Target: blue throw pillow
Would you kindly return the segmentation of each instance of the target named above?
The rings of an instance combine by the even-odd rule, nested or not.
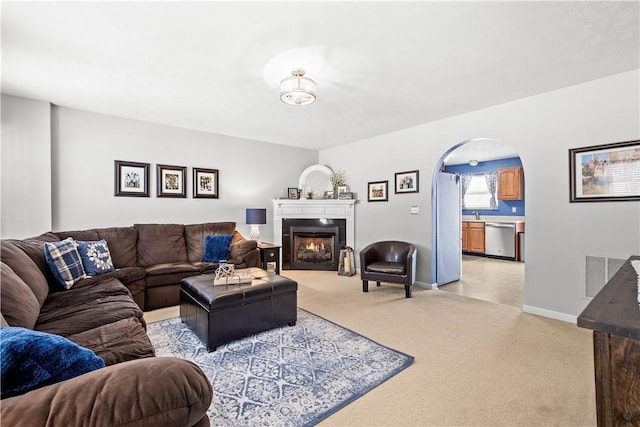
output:
[[[105,367],[104,360],[90,350],[80,346],[61,336],[40,332],[18,327],[0,327],[0,360],[1,382],[0,399],[22,394],[34,389],[69,379],[91,371]]]
[[[97,241],[76,241],[84,270],[88,276],[96,276],[107,272],[114,271],[114,267],[108,246],[105,239]]]
[[[231,234],[226,234],[222,235],[207,235],[205,239],[203,254],[201,261],[206,262],[216,262],[227,261],[230,257],[230,248],[233,235]]]
[[[84,270],[80,256],[77,249],[77,245],[71,237],[59,242],[48,242],[44,243],[44,251],[46,260],[50,268],[56,279],[63,288],[68,290],[80,279],[87,277]]]

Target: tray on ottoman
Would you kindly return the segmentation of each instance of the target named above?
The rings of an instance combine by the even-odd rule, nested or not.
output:
[[[181,281],[180,300],[180,317],[207,346],[208,351],[213,351],[216,347],[234,340],[285,325],[294,325],[297,320],[297,281],[257,268],[236,271],[251,275],[253,279],[250,283],[231,283],[226,285],[214,284],[215,274],[198,275],[186,278]]]

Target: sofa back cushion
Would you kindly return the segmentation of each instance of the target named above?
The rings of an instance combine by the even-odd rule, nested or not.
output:
[[[50,289],[54,289],[56,285],[56,280],[47,263],[44,251],[44,243],[60,241],[57,235],[51,232],[47,232],[35,237],[19,240],[12,240],[12,242],[32,259],[45,277],[50,286]],[[17,274],[21,275],[21,273],[16,270],[14,266],[8,263]],[[30,285],[31,285],[24,277],[22,278]]]
[[[158,264],[177,262],[187,262],[187,253],[184,235],[184,226],[180,224],[135,224],[138,234],[137,248],[138,254],[138,265],[145,267]]]
[[[41,308],[49,293],[49,285],[46,277],[32,259],[16,244],[18,240],[9,240],[5,239],[0,242],[0,259],[5,264],[17,275],[23,280],[31,290]],[[44,250],[41,246],[42,258],[44,261]],[[4,277],[2,277],[2,287],[4,287]]]
[[[132,226],[129,227],[114,227],[97,229],[98,234],[100,239],[106,240],[110,251],[113,263],[115,268],[136,267],[138,262],[137,247],[137,229]]]
[[[236,227],[236,222],[212,222],[208,223],[184,225],[184,232],[188,257],[188,261],[193,263],[201,261],[204,251],[204,245],[207,235],[218,235],[233,234]]]
[[[0,310],[7,323],[11,326],[33,329],[35,325],[39,315],[41,307],[35,295],[26,283],[4,262],[0,262],[0,272],[2,279],[2,286],[0,286]]]
[[[78,230],[70,231],[52,232],[59,237],[59,240],[63,240],[70,237],[74,240],[86,241],[90,241],[99,240],[99,236],[96,230],[92,229],[87,230]]]

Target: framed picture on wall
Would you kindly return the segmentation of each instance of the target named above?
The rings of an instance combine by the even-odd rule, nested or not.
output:
[[[368,202],[379,201],[388,201],[388,181],[378,181],[374,182],[368,182]]]
[[[395,173],[395,194],[408,193],[419,193],[419,173],[418,169],[413,171],[401,172]]]
[[[115,160],[115,173],[114,196],[121,196],[144,197],[149,197],[149,177],[150,163],[145,163],[135,162]]]
[[[186,178],[187,168],[182,166],[162,165],[158,164],[157,167],[157,197],[163,197],[186,198]]]
[[[193,198],[219,198],[218,187],[219,189],[219,171],[215,169],[194,168],[193,169]]]
[[[570,190],[570,202],[632,201],[640,199],[640,140],[630,141],[584,147],[569,150]]]

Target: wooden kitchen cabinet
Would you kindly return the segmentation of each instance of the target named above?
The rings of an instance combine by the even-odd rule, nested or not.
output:
[[[501,168],[497,170],[498,178],[498,193],[497,198],[500,200],[522,200],[524,196],[523,170],[522,167],[509,167],[507,168]]]
[[[463,252],[467,252],[469,251],[468,244],[468,230],[469,222],[463,220],[462,225],[462,250]]]
[[[468,222],[467,238],[467,242],[468,252],[472,252],[477,253],[484,254],[485,250],[485,226],[484,222]]]

